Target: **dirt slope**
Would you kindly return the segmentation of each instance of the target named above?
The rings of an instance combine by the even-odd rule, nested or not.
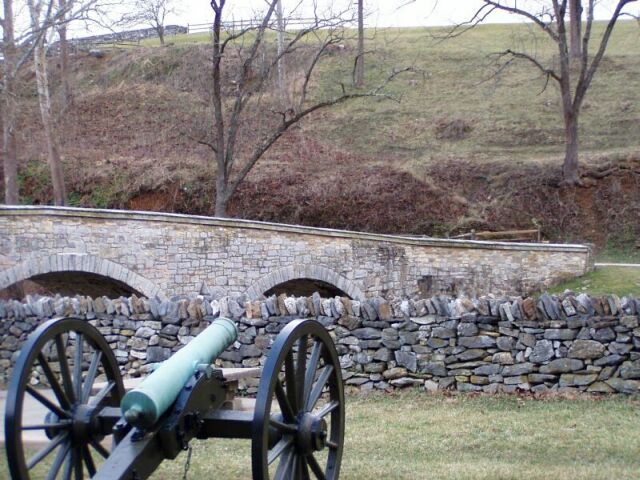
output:
[[[633,239],[640,228],[640,156],[634,153],[589,155],[593,176],[584,188],[560,188],[557,184],[561,157],[556,154],[530,160],[477,159],[477,155],[452,151],[416,164],[407,150],[391,149],[363,153],[364,149],[350,147],[347,137],[339,141],[319,133],[347,128],[342,116],[324,112],[309,119],[284,137],[250,175],[230,205],[231,215],[243,218],[378,232],[430,235],[450,235],[471,230],[497,230],[541,226],[545,237],[552,240],[590,241],[602,245],[610,238]],[[213,213],[214,173],[208,149],[195,142],[212,115],[208,108],[208,48],[200,45],[112,52],[100,60],[81,53],[73,58],[75,104],[63,115],[60,125],[70,204],[80,206],[140,209],[203,214]],[[21,166],[22,195],[25,203],[44,204],[52,201],[35,101],[32,71],[25,72],[23,83],[19,146]],[[446,123],[434,118],[435,134],[444,136],[453,143]],[[401,143],[390,136],[388,145]],[[54,63],[53,85],[57,85]]]

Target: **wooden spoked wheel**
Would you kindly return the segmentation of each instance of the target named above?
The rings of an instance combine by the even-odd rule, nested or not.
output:
[[[109,456],[109,451],[100,443],[104,438],[104,430],[99,423],[98,413],[106,407],[117,407],[125,391],[115,356],[99,331],[84,320],[71,318],[49,320],[35,330],[23,346],[13,371],[6,400],[5,428],[6,450],[12,479],[28,480],[36,476],[51,479],[79,479],[96,473],[96,460]],[[98,382],[104,384],[98,391],[94,391]],[[31,438],[36,431],[36,442]]]
[[[344,432],[344,395],[339,360],[331,337],[323,326],[314,320],[296,320],[288,324],[278,335],[264,367],[259,387],[254,415],[252,446],[252,468],[254,480],[275,480],[338,479],[343,448]]]

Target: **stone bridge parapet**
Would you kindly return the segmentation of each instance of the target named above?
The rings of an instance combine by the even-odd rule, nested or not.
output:
[[[0,290],[26,279],[42,280],[60,275],[67,280],[73,275],[112,280],[131,292],[150,297],[166,298],[219,287],[232,295],[244,295],[252,301],[279,286],[304,281],[326,285],[353,299],[378,296],[415,298],[440,293],[475,296],[489,293],[518,295],[548,286],[562,279],[581,275],[593,268],[591,250],[585,245],[527,244],[422,238],[364,233],[251,221],[161,213],[50,207],[4,207],[0,208]]]

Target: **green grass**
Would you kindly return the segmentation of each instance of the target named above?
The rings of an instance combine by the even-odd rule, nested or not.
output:
[[[629,231],[614,238],[610,238],[602,250],[598,254],[596,258],[596,262],[609,263],[640,263],[640,245],[633,231],[629,227]]]
[[[550,293],[561,293],[568,289],[578,293],[587,293],[595,296],[609,294],[615,294],[619,296],[632,295],[636,297],[640,296],[640,268],[624,267],[600,267],[583,276],[562,283],[550,289]]]
[[[459,37],[443,41],[441,37],[446,33],[442,28],[380,29],[367,32],[367,50],[373,52],[366,56],[366,88],[374,87],[383,81],[392,69],[411,67],[417,71],[399,77],[387,91],[401,101],[365,99],[340,105],[329,111],[321,122],[313,122],[314,133],[349,150],[388,162],[390,158],[404,160],[398,165],[421,177],[424,164],[443,158],[471,158],[475,160],[530,161],[560,161],[563,154],[563,132],[561,107],[558,88],[553,81],[545,88],[545,81],[537,69],[526,62],[516,62],[500,75],[495,75],[499,63],[495,54],[512,48],[527,52],[545,64],[554,65],[558,48],[544,35],[534,28],[516,24],[482,25]],[[640,121],[640,61],[640,29],[635,21],[622,21],[616,26],[603,62],[588,93],[581,116],[581,150],[585,159],[597,159],[599,155],[619,157],[638,150],[637,126]],[[333,54],[320,66],[315,78],[316,86],[312,98],[326,98],[339,93],[343,85],[350,85],[353,62],[353,32],[347,31],[344,53]],[[438,122],[463,119],[473,128],[467,137],[460,140],[444,140],[436,138],[435,127]],[[189,44],[210,42],[210,34],[167,36],[167,43],[179,49]],[[593,50],[604,28],[604,22],[597,22],[594,27]],[[158,46],[158,39],[147,39],[141,45]]]
[[[533,400],[514,397],[430,396],[416,390],[391,395],[349,396],[347,403],[347,428],[341,480],[382,479],[517,479],[521,478],[546,480],[593,479],[636,479],[640,470],[640,429],[640,409],[637,401],[622,397],[610,397],[600,400]],[[195,442],[189,478],[221,478],[235,480],[251,478],[250,442],[238,440],[209,440]],[[170,480],[182,477],[186,455],[182,454],[174,461],[165,461],[152,478],[158,480]],[[5,461],[0,464],[0,477],[7,477]]]
[[[445,157],[470,157],[476,160],[533,161],[544,159],[560,160],[563,153],[562,118],[558,88],[553,82],[543,91],[545,82],[537,70],[528,63],[516,62],[500,76],[494,76],[497,66],[495,53],[511,48],[521,49],[552,65],[557,54],[554,45],[535,31],[520,25],[484,25],[458,38],[442,42],[433,38],[443,31],[420,29],[386,30],[379,32],[371,48],[377,52],[367,57],[367,80],[369,86],[377,85],[393,67],[411,66],[424,73],[409,74],[398,79],[390,90],[403,101],[397,103],[386,101],[364,101],[341,106],[332,110],[333,122],[326,121],[318,126],[328,138],[350,149],[374,155],[400,156],[408,160],[407,168],[417,174],[425,163]],[[638,147],[637,125],[640,120],[640,75],[640,56],[637,46],[640,39],[640,29],[635,22],[621,22],[614,33],[605,59],[587,96],[581,119],[582,153],[618,155]],[[459,141],[439,140],[434,131],[437,120],[463,119],[473,128],[467,137]],[[350,59],[344,59],[341,81],[347,80],[351,69]],[[336,73],[327,77],[326,90],[337,89]],[[596,36],[600,34],[603,25],[598,23]]]

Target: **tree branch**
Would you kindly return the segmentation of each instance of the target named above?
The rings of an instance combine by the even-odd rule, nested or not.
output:
[[[499,58],[508,55],[514,58],[521,59],[525,60],[531,63],[536,67],[548,78],[552,78],[560,83],[561,77],[552,69],[547,68],[543,65],[536,59],[532,56],[523,52],[519,52],[508,49],[504,51],[497,54]]]
[[[497,9],[522,16],[528,19],[539,26],[541,28],[556,42],[559,40],[558,35],[552,28],[550,23],[546,23],[541,19],[546,15],[551,15],[547,12],[543,11],[538,16],[516,6],[511,7],[500,3],[499,1],[487,0],[482,0],[485,4],[490,5]]]
[[[601,41],[597,52],[583,77],[577,86],[574,101],[574,107],[579,107],[594,76],[600,64],[605,52],[613,30],[617,21],[620,16],[622,11],[628,4],[636,2],[638,0],[619,0],[615,9],[608,23]]]
[[[296,113],[288,119],[284,116],[278,128],[267,137],[263,141],[255,150],[247,162],[239,172],[235,179],[231,182],[229,196],[233,195],[241,183],[257,162],[272,145],[291,127],[313,112],[351,100],[359,98],[374,97],[378,97],[396,100],[390,95],[383,93],[384,88],[400,74],[410,71],[415,71],[411,67],[395,71],[380,85],[376,88],[368,92],[357,93],[348,93],[343,89],[343,94],[337,97],[317,103],[301,111]]]

